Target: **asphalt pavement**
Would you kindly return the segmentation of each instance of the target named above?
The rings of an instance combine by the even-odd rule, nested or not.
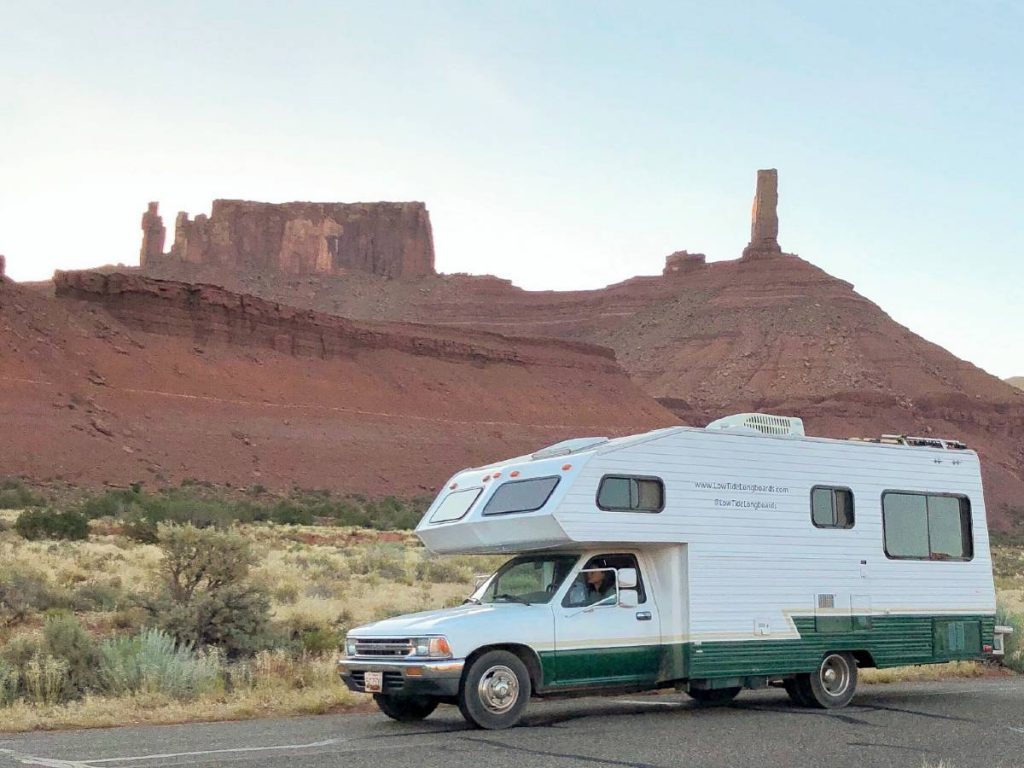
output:
[[[862,686],[852,706],[830,712],[794,707],[781,690],[746,691],[730,706],[718,709],[697,708],[682,694],[628,696],[531,702],[523,725],[506,731],[488,732],[469,728],[454,707],[443,706],[421,723],[399,724],[377,714],[334,715],[227,723],[137,727],[25,734],[0,734],[0,766],[48,766],[52,768],[165,768],[170,766],[300,768],[410,768],[597,767],[666,768],[671,766],[797,768],[918,768],[941,765],[945,768],[1024,768],[1024,678],[993,678],[925,683]]]

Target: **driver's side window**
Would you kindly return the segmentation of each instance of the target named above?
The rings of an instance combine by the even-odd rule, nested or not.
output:
[[[608,605],[615,605],[617,593],[616,572],[615,568],[604,562],[603,558],[596,557],[590,559],[584,566],[570,586],[562,603],[563,607],[577,608],[603,604]]]

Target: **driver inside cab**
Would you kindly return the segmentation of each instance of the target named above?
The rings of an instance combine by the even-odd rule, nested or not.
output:
[[[593,605],[615,595],[615,570],[604,568],[604,564],[590,561],[577,577],[568,593],[568,605],[574,607],[584,607]]]

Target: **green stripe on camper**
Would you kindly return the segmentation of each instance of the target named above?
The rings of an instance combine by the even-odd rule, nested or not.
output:
[[[670,679],[706,679],[789,674],[813,671],[826,651],[867,652],[879,668],[978,658],[984,645],[993,643],[994,617],[990,615],[915,615],[875,616],[794,617],[794,622],[801,636],[797,639],[692,642],[670,645],[575,649],[540,653],[545,688],[612,685],[644,685]]]

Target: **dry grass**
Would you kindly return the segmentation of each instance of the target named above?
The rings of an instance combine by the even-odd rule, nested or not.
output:
[[[136,695],[116,698],[92,697],[59,706],[40,706],[19,702],[3,710],[2,731],[12,732],[80,727],[106,727],[134,724],[160,724],[247,719],[258,717],[321,714],[349,709],[366,703],[367,697],[351,693],[336,679],[333,658],[295,661],[267,654],[270,660],[263,663],[266,668],[254,684],[232,692],[217,692],[186,703],[161,695]]]
[[[355,528],[254,524],[237,527],[254,545],[258,560],[253,575],[271,594],[273,619],[283,625],[320,626],[341,634],[348,628],[390,615],[458,604],[472,589],[476,575],[492,571],[504,557],[462,557],[431,559],[412,534],[369,531]],[[295,659],[279,654],[260,654],[243,676],[247,681],[182,703],[161,695],[137,695],[119,698],[90,697],[62,706],[39,706],[20,702],[3,710],[1,731],[235,719],[330,712],[365,705],[366,697],[349,693],[335,676],[333,654]],[[160,563],[159,549],[127,540],[114,522],[94,521],[92,539],[84,542],[27,542],[0,524],[0,567],[44,574],[54,588],[72,597],[85,586],[102,585],[126,595],[148,591],[157,579]],[[862,671],[862,682],[871,684],[991,675],[990,668],[970,661],[942,665]],[[999,547],[994,553],[1000,602],[1012,610],[1024,614],[1024,551]],[[78,612],[79,619],[96,636],[133,630],[132,617],[122,612],[95,610]],[[27,627],[0,627],[0,644]],[[0,520],[11,524],[18,512],[0,511]],[[42,625],[41,615],[29,621],[29,630]]]

